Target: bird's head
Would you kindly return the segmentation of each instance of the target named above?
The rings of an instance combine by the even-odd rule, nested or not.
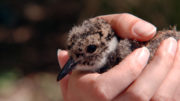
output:
[[[111,27],[105,20],[98,18],[92,18],[94,19],[90,19],[83,22],[82,25],[73,27],[71,31],[70,30],[67,43],[68,45],[68,49],[69,55],[70,57],[68,61],[61,71],[59,75],[62,75],[58,77],[61,78],[67,74],[64,73],[67,73],[73,69],[76,69],[82,71],[95,71],[99,69],[105,65],[107,60],[108,55],[115,50],[118,42],[114,32]]]

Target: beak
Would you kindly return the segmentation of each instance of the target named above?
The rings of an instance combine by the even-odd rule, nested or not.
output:
[[[70,72],[71,72],[71,70],[75,67],[76,63],[74,63],[74,59],[73,61],[72,57],[70,57],[66,64],[65,64],[63,68],[58,75],[57,80],[58,81],[59,81],[63,78]]]

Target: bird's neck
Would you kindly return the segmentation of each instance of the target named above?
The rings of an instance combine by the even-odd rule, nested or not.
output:
[[[116,64],[116,59],[117,61],[116,56],[117,48],[118,44],[118,40],[116,36],[115,35],[109,43],[108,46],[108,50],[106,52],[106,56],[103,57],[107,58],[104,60],[106,60],[104,64],[100,69],[99,71],[100,73],[104,72]]]

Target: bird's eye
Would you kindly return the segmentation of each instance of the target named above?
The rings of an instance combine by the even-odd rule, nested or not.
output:
[[[97,47],[96,45],[91,45],[87,46],[86,52],[87,51],[88,53],[92,53],[96,51]]]

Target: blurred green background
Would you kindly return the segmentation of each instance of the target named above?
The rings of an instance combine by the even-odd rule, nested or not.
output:
[[[101,15],[116,13],[130,13],[150,22],[158,27],[158,30],[165,29],[169,28],[170,25],[177,25],[177,29],[179,29],[180,21],[180,0],[0,0],[0,101],[62,101],[61,92],[60,93],[59,83],[56,82],[56,77],[59,70],[56,53],[58,48],[65,49],[66,44],[65,43],[68,31],[75,25],[82,22],[85,19]]]

